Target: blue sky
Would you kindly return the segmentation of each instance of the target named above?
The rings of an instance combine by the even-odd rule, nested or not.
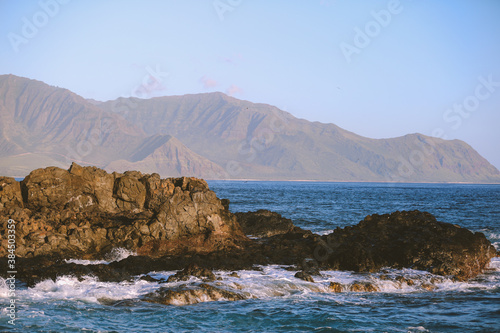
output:
[[[335,124],[361,135],[373,138],[395,137],[415,132],[465,141],[500,169],[500,111],[500,0],[406,0],[376,1],[331,0],[275,1],[254,0],[104,1],[51,0],[29,1],[0,0],[0,74],[13,74],[43,81],[52,85],[66,88],[86,98],[105,100],[134,95],[145,98],[157,96],[220,91],[241,99],[271,104],[302,118]]]

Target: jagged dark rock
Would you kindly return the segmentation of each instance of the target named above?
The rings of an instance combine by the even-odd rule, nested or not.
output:
[[[245,234],[257,237],[267,237],[292,232],[297,229],[291,220],[283,217],[278,213],[262,209],[255,212],[239,212],[235,214]]]
[[[177,287],[163,287],[156,291],[148,294],[143,297],[143,300],[148,302],[169,305],[185,305],[194,304],[202,302],[226,300],[229,301],[243,300],[250,297],[248,294],[235,292],[236,291],[227,290],[204,283],[197,285],[184,285]]]
[[[197,277],[207,282],[216,280],[214,273],[210,270],[205,268],[201,268],[195,264],[191,264],[184,269],[169,277],[167,281],[168,282],[188,281],[190,277]]]
[[[349,285],[342,284],[337,282],[331,282],[329,286],[330,291],[338,293],[346,291],[357,292],[377,292],[381,290],[373,283],[369,282],[355,282]]]
[[[0,234],[2,238],[0,257],[7,257],[8,242],[7,229],[8,218],[16,220],[16,251],[19,274],[16,278],[30,286],[46,278],[54,279],[63,275],[83,276],[92,275],[103,281],[133,280],[136,276],[155,271],[182,270],[170,278],[179,282],[193,275],[210,282],[215,278],[211,270],[225,270],[230,271],[259,269],[259,265],[291,265],[290,270],[300,271],[297,277],[307,280],[312,275],[320,275],[320,270],[350,270],[358,272],[373,272],[385,267],[422,269],[440,275],[450,275],[459,280],[466,280],[477,276],[497,253],[485,236],[451,224],[439,222],[431,214],[417,211],[368,216],[357,225],[336,230],[328,236],[321,236],[294,226],[292,222],[278,214],[264,210],[233,215],[228,209],[229,201],[219,200],[204,180],[186,177],[162,179],[156,174],[149,175],[134,171],[110,174],[94,167],[83,167],[73,164],[68,171],[53,167],[35,170],[20,183],[11,178],[0,177]],[[107,264],[83,265],[65,262],[65,259],[102,259],[117,246],[137,251],[137,255]],[[0,260],[0,275],[8,272],[7,260]],[[243,233],[258,235],[257,239],[248,239]]]
[[[312,276],[309,274],[303,271],[299,271],[293,276],[295,277],[303,280],[309,282],[315,282]]]
[[[382,267],[409,268],[424,270],[441,275],[450,275],[460,280],[466,280],[474,277],[481,273],[492,257],[496,256],[496,250],[482,233],[474,233],[464,228],[448,223],[438,222],[434,216],[426,212],[414,211],[403,211],[390,214],[380,215],[375,214],[367,217],[357,225],[351,227],[339,228],[329,235],[323,237],[323,243],[317,249],[317,254],[320,258],[324,267],[329,269],[350,270],[358,272],[372,272],[380,270]]]

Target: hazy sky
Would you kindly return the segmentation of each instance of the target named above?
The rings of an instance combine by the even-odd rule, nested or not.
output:
[[[0,0],[0,74],[13,74],[43,81],[49,84],[66,88],[86,98],[105,100],[132,95],[144,98],[156,96],[221,91],[241,99],[271,104],[307,120],[334,123],[346,129],[371,138],[394,137],[416,132],[453,139],[458,138],[470,144],[499,169],[500,163],[500,0],[407,0],[375,1],[333,0],[273,1],[269,0],[129,1],[61,1],[52,0],[30,1]]]

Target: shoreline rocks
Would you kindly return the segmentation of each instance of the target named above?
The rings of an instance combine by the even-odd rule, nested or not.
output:
[[[410,268],[429,271],[434,274],[454,276],[458,280],[469,280],[482,272],[491,259],[497,255],[496,250],[483,234],[478,232],[474,233],[464,228],[451,224],[437,221],[435,217],[429,213],[417,211],[400,211],[389,214],[380,215],[376,214],[368,216],[357,225],[346,227],[342,229],[338,228],[332,233],[323,237],[322,250],[322,266],[329,269],[348,270],[359,272],[375,272],[384,267],[401,268]]]
[[[221,300],[230,301],[244,300],[250,298],[250,295],[220,288],[204,283],[197,285],[183,285],[176,287],[162,287],[158,290],[144,296],[142,300],[147,302],[168,305],[175,305],[179,306],[196,304],[202,302],[223,301]]]
[[[205,282],[211,282],[217,280],[214,274],[211,270],[204,268],[199,268],[196,264],[192,264],[181,270],[175,274],[169,277],[166,282],[171,282],[186,281],[193,277],[197,277],[201,279]]]
[[[239,212],[235,213],[239,223],[241,226],[244,233],[255,237],[269,237],[277,235],[284,234],[295,231],[297,229],[301,229],[295,226],[291,220],[283,217],[278,213],[262,209],[254,212]]]
[[[156,271],[179,270],[171,280],[182,281],[193,275],[213,282],[213,270],[239,271],[259,269],[258,265],[291,265],[290,270],[300,271],[294,277],[310,282],[324,270],[345,270],[359,272],[376,272],[385,267],[418,269],[441,275],[450,275],[461,281],[476,277],[497,253],[485,236],[451,224],[437,221],[431,214],[417,211],[368,216],[357,225],[337,229],[329,235],[321,236],[295,226],[292,221],[267,210],[234,214],[229,211],[229,199],[220,200],[204,180],[186,177],[161,179],[157,174],[149,175],[134,171],[110,174],[94,167],[82,167],[74,163],[68,171],[53,167],[35,170],[20,183],[11,178],[0,177],[0,234],[2,238],[0,257],[7,258],[7,220],[16,220],[16,253],[20,280],[31,286],[42,280],[63,275],[73,275],[79,278],[91,274],[103,281],[114,281],[132,280],[134,276]],[[138,254],[109,264],[87,265],[68,263],[63,259],[102,259],[118,246]],[[1,276],[7,272],[7,260],[0,260]],[[199,291],[181,291],[192,296]],[[245,234],[259,237],[255,239],[246,238]]]

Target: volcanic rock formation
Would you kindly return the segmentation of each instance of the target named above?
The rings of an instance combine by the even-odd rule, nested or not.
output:
[[[471,279],[481,273],[497,252],[482,233],[476,233],[452,224],[440,222],[428,212],[406,211],[383,215],[370,215],[356,225],[337,229],[329,235],[321,236],[293,225],[292,221],[276,213],[265,210],[232,214],[229,210],[229,199],[220,200],[203,179],[185,177],[161,179],[158,174],[145,174],[135,171],[110,174],[100,169],[72,164],[69,170],[52,167],[34,170],[21,183],[12,178],[0,177],[0,233],[2,244],[0,251],[0,276],[8,271],[6,258],[9,254],[9,218],[15,222],[15,254],[19,269],[18,279],[31,286],[44,279],[65,275],[80,277],[91,274],[103,281],[124,281],[154,271],[183,270],[168,278],[167,283],[174,283],[197,277],[208,283],[214,282],[213,270],[257,270],[259,265],[291,265],[288,269],[299,271],[295,276],[310,282],[324,270],[349,270],[359,272],[377,272],[385,267],[418,269],[463,280]],[[200,297],[234,299],[241,297],[214,288],[190,288],[166,289],[150,299],[169,304],[180,298],[188,297],[190,302]],[[115,248],[124,248],[137,254],[118,261],[84,266],[66,259],[104,259]],[[244,234],[253,234],[254,239],[247,238]],[[144,279],[155,279],[144,275]]]
[[[23,257],[57,254],[63,257],[95,259],[119,246],[149,256],[182,253],[206,253],[238,246],[247,240],[235,218],[222,204],[204,180],[184,177],[163,179],[157,174],[145,175],[135,171],[110,174],[100,169],[72,164],[69,170],[52,167],[34,170],[20,183],[11,178],[0,177],[0,210],[2,241],[1,256],[7,256],[7,221],[12,218],[16,223],[16,256]]]
[[[486,238],[484,234],[478,232],[474,233],[457,225],[437,221],[435,217],[429,213],[417,211],[400,211],[390,214],[380,215],[376,214],[368,216],[357,225],[346,227],[342,229],[338,228],[331,234],[323,238],[323,242],[317,249],[317,254],[326,267],[331,269],[350,270],[361,272],[372,272],[377,271],[384,267],[420,269],[429,271],[434,274],[455,276],[458,280],[466,280],[474,277],[481,273],[492,257],[496,256],[496,250]]]

